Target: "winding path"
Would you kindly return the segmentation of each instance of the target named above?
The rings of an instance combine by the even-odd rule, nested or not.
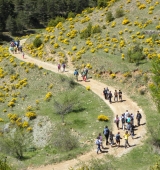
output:
[[[129,142],[132,147],[126,149],[123,147],[118,148],[116,147],[111,148],[109,145],[108,153],[96,154],[96,146],[89,152],[83,155],[81,155],[74,159],[55,164],[37,167],[28,167],[28,170],[67,170],[71,167],[77,166],[76,165],[80,162],[86,162],[92,159],[93,158],[101,158],[106,154],[111,154],[117,157],[119,157],[127,153],[132,149],[135,147],[143,144],[142,141],[144,140],[146,132],[146,125],[141,125],[135,132],[136,134],[134,139],[129,138]],[[80,84],[84,86],[90,86],[91,90],[96,94],[110,107],[114,114],[114,118],[116,114],[120,115],[123,113],[127,110],[131,113],[136,113],[138,109],[142,114],[142,118],[141,123],[144,124],[146,123],[146,119],[145,115],[140,107],[127,96],[123,93],[123,98],[124,102],[119,102],[110,104],[107,99],[106,101],[103,96],[102,93],[104,87],[107,87],[107,85],[93,79],[92,78],[89,82],[79,81],[79,85]],[[11,54],[20,60],[27,62],[33,63],[39,66],[42,66],[44,69],[52,71],[56,73],[58,73],[57,66],[49,63],[38,60],[27,55],[26,54],[23,60],[22,55],[22,54]],[[68,70],[71,68],[67,68],[67,70],[65,73],[61,73],[67,76],[69,76],[73,75],[73,70]],[[117,133],[117,129],[113,122],[112,128],[113,130],[113,134]],[[108,86],[108,87],[113,93],[115,89],[109,86]],[[120,129],[121,136],[123,136],[124,132],[124,131]],[[122,146],[124,144],[124,140],[122,138],[121,142]],[[22,44],[27,40],[25,39],[21,41],[21,45]]]

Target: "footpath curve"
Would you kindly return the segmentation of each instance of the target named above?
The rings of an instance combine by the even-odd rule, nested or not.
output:
[[[131,139],[131,137],[129,137],[129,142],[132,147],[126,149],[123,147],[118,148],[116,147],[112,147],[112,149],[109,145],[108,153],[97,154],[96,151],[96,146],[89,152],[83,155],[81,155],[74,159],[66,161],[64,161],[60,163],[37,167],[28,167],[28,169],[27,170],[61,170],[67,170],[71,167],[77,166],[76,165],[80,162],[87,162],[92,159],[99,159],[103,158],[104,155],[109,154],[119,157],[127,153],[133,149],[134,147],[142,145],[144,143],[142,143],[145,137],[146,131],[147,133],[145,122],[146,124],[146,118],[144,113],[142,109],[126,95],[123,92],[123,98],[124,102],[119,102],[110,104],[108,100],[105,100],[103,95],[102,94],[103,88],[107,87],[113,92],[116,90],[112,87],[108,86],[105,84],[91,78],[89,82],[79,81],[78,83],[84,86],[90,86],[91,90],[96,94],[110,107],[114,114],[113,118],[114,117],[118,114],[119,116],[127,110],[131,113],[134,113],[135,117],[138,109],[142,114],[142,118],[141,123],[142,124],[144,125],[139,126],[135,132],[136,133],[135,138],[136,139]],[[44,69],[49,70],[53,72],[58,73],[57,65],[53,65],[53,64],[41,61],[37,59],[31,57],[25,54],[24,60],[22,57],[22,54],[12,54],[12,55],[20,60],[27,62],[33,63],[44,68]],[[66,72],[62,73],[63,74],[67,76],[69,76],[73,75],[73,70],[70,70],[70,68],[66,68]],[[117,129],[115,124],[113,122],[112,127],[113,134],[117,134]],[[124,131],[120,129],[121,137],[123,136],[124,132]],[[25,43],[26,39],[22,39],[24,40],[21,40],[21,44]],[[121,143],[121,145],[124,145],[124,141],[122,138]],[[136,121],[135,119],[135,123],[136,125]],[[121,122],[120,125],[121,127]]]

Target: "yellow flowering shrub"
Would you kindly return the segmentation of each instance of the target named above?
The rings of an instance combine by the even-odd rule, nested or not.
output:
[[[50,92],[48,92],[45,97],[44,99],[45,101],[49,101],[52,96],[52,93]]]
[[[31,111],[32,112],[28,112],[24,115],[27,117],[31,120],[36,118],[37,116],[35,112]]]
[[[1,118],[0,117],[0,122],[4,122],[5,121]]]
[[[86,90],[90,91],[88,90],[90,90],[90,86],[86,86]]]
[[[117,75],[113,73],[109,75],[112,77],[110,78],[114,79],[116,76]]]
[[[106,116],[101,114],[101,115],[98,116],[98,120],[101,121],[108,121],[109,120],[108,116]]]
[[[131,22],[127,19],[129,18],[124,18],[122,22],[123,25],[125,25]]]
[[[33,131],[32,127],[28,127],[27,130],[27,131],[32,132]]]

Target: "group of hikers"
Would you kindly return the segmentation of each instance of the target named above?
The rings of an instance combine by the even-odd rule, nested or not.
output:
[[[135,117],[137,121],[137,125],[138,126],[134,125],[134,114],[129,112],[127,109],[125,113],[124,113],[120,116],[116,115],[115,120],[114,118],[114,122],[116,125],[118,130],[122,129],[122,130],[126,132],[124,133],[123,137],[125,141],[124,147],[127,148],[127,146],[130,147],[130,145],[128,141],[129,136],[131,136],[133,140],[134,138],[134,131],[135,127],[136,127],[140,126],[140,122],[142,117],[141,113],[138,110],[136,116],[137,117]],[[108,126],[105,126],[104,131],[103,129],[103,134],[106,140],[106,145],[110,144],[112,148],[114,146],[121,147],[120,142],[122,138],[120,135],[120,134],[119,130],[115,136],[112,132],[112,131],[109,130]],[[102,152],[104,152],[101,150],[106,148],[104,147],[101,133],[100,132],[97,138],[96,137],[96,142],[95,142],[97,146],[97,155],[99,151]],[[120,129],[119,125],[121,121],[121,127]],[[114,139],[115,137],[115,141],[114,143]]]
[[[104,98],[109,100],[110,103],[112,103],[112,99],[113,95],[112,92],[107,88],[109,87],[105,88],[104,88],[103,92]],[[114,102],[122,101],[120,102],[124,101],[122,99],[122,92],[120,89],[119,91],[115,90],[114,95]]]
[[[11,52],[17,54],[15,53],[19,53],[24,52],[22,50],[22,46],[20,45],[20,41],[19,40],[15,41],[13,39],[10,43],[10,48],[9,48]]]
[[[66,64],[64,63],[60,64],[59,62],[58,67],[58,72],[60,72],[61,71],[61,67],[62,68],[62,72],[65,72]]]
[[[87,78],[88,72],[88,68],[86,67],[82,70],[81,74],[83,81],[85,81],[86,83],[88,76]],[[78,80],[78,78],[79,74],[78,69],[75,69],[74,73],[74,77],[75,75],[77,82]]]

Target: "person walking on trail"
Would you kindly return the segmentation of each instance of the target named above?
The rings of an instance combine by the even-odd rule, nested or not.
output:
[[[115,90],[114,95],[114,101],[117,101],[118,103],[118,94],[117,90]]]
[[[108,95],[109,101],[111,105],[112,102],[112,92],[110,91]]]
[[[129,114],[128,110],[126,110],[125,115],[125,120],[127,124],[127,119]]]
[[[110,131],[109,130],[108,126],[105,126],[104,131],[103,129],[103,133],[106,139],[106,145],[108,145],[108,140]]]
[[[124,112],[121,116],[122,129],[125,130],[125,114]]]
[[[115,137],[116,139],[116,143],[117,147],[120,147],[120,139],[122,139],[120,136],[120,132],[118,132]]]
[[[123,136],[125,140],[125,148],[127,148],[127,144],[130,148],[130,146],[128,142],[128,138],[130,135],[127,130]]]
[[[117,114],[114,120],[114,121],[116,124],[118,131],[119,129],[119,124],[120,118],[118,116]]]
[[[97,146],[97,155],[99,151],[102,152],[101,147],[100,149],[101,143],[99,136],[98,136],[95,142],[95,143]]]
[[[65,72],[65,71],[66,66],[65,63],[62,64],[63,72]]]
[[[103,150],[104,149],[103,145],[102,136],[100,132],[99,134],[99,138],[101,142],[101,146]]]
[[[88,68],[86,67],[85,66],[84,70],[86,77],[87,80],[88,76],[87,78],[88,73]]]
[[[141,113],[138,111],[137,112],[136,118],[137,120],[137,125],[140,126],[140,121],[142,117]]]
[[[113,131],[110,131],[109,136],[111,148],[114,144],[114,138],[113,140],[114,134],[111,132]]]
[[[74,74],[76,78],[77,82],[78,80],[78,76],[79,74],[77,69],[75,69]]]
[[[119,97],[119,101],[123,102],[122,101],[122,91],[120,89],[118,93]]]
[[[105,99],[107,99],[107,91],[104,87],[103,94]]]
[[[134,138],[134,126],[131,122],[130,128],[129,132],[130,130],[130,134],[132,138],[133,140]]]
[[[58,72],[60,72],[61,68],[60,62],[58,65]]]
[[[81,74],[82,74],[82,77],[83,81],[87,82],[86,81],[86,73],[84,69]]]

